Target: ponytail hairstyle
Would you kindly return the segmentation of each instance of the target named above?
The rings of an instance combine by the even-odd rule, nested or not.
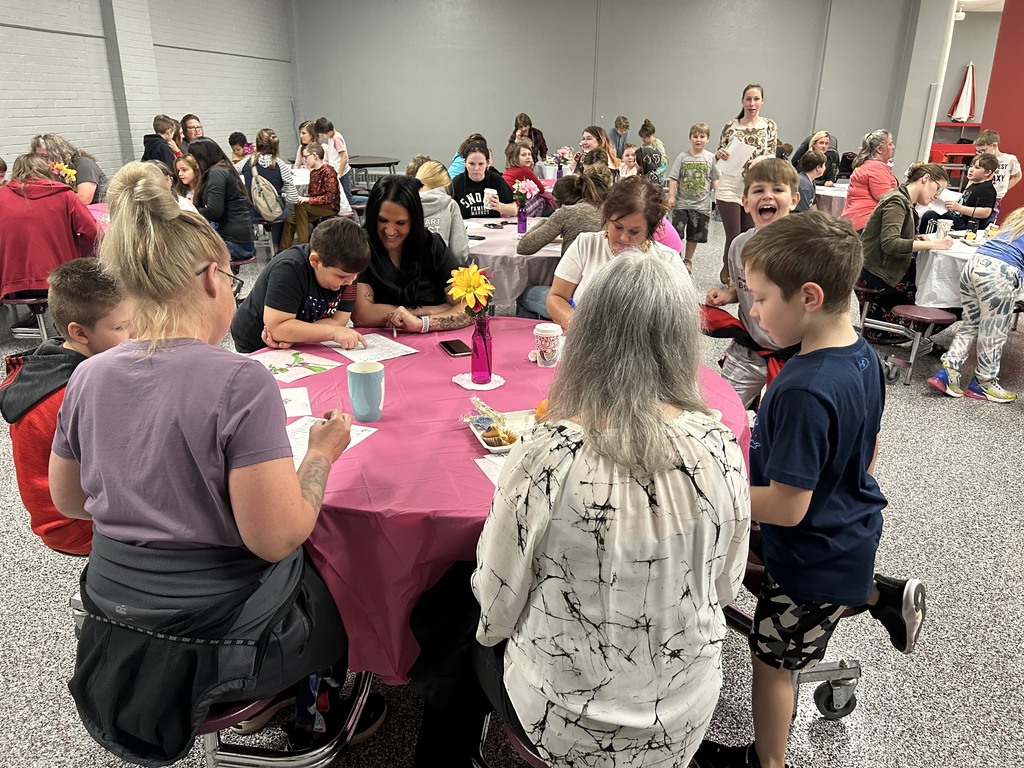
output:
[[[268,128],[263,128],[258,131],[255,138],[255,147],[257,155],[271,155],[273,159],[277,159],[279,155],[280,142],[275,130]],[[253,157],[251,162],[255,162],[255,157]]]
[[[868,160],[874,157],[878,149],[885,145],[891,135],[889,131],[884,129],[878,129],[862,136],[862,145],[855,158],[852,165],[855,170]]]
[[[762,99],[764,98],[764,88],[759,84],[755,83],[751,83],[746,85],[742,92],[741,101],[748,91],[755,88],[760,91]],[[742,108],[735,119],[739,120],[743,118],[746,111]]]
[[[612,186],[610,174],[605,168],[602,174],[599,169],[592,168],[581,173],[566,176],[556,182],[552,190],[552,196],[561,205],[572,205],[584,200],[599,209],[603,206],[604,200]]]
[[[447,190],[451,183],[451,179],[447,170],[443,164],[428,157],[419,167],[416,171],[414,177],[420,181],[424,191],[440,188]]]
[[[638,131],[639,136],[642,138],[654,137],[655,133],[655,126],[649,119],[645,118],[642,125]]]
[[[155,348],[157,338],[172,336],[202,320],[204,309],[194,300],[200,284],[196,277],[196,269],[213,262],[225,270],[229,269],[229,256],[224,242],[201,215],[182,210],[166,184],[160,170],[147,163],[129,162],[114,176],[107,191],[110,225],[100,244],[99,259],[118,279],[126,296],[133,299],[133,322],[138,337],[151,340],[151,350]]]
[[[929,163],[915,162],[908,168],[906,178],[907,183],[915,182],[921,179],[925,176],[929,176],[933,181],[940,182],[948,182],[949,178],[946,172],[940,165],[933,163]]]

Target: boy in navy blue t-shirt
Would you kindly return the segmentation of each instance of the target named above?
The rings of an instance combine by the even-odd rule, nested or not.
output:
[[[875,555],[882,527],[881,511],[887,503],[873,475],[884,399],[884,377],[878,356],[850,324],[849,299],[863,263],[860,242],[850,223],[817,211],[775,221],[750,238],[743,252],[747,284],[754,297],[752,316],[781,346],[800,345],[800,349],[770,385],[758,411],[750,445],[751,517],[762,524],[765,576],[756,608],[750,642],[753,659],[752,707],[756,742],[744,747],[725,747],[706,742],[696,756],[698,766],[783,766],[793,704],[792,672],[824,657],[828,642],[846,606],[868,605],[870,613],[888,629],[893,646],[905,653],[913,651],[925,614],[925,588],[918,580],[901,581],[874,574]]]

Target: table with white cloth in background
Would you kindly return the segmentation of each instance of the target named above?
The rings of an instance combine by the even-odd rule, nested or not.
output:
[[[310,179],[310,168],[293,168],[292,173],[293,183],[296,188],[297,192],[300,196],[305,196],[308,191],[308,187]]]
[[[953,247],[947,250],[920,251],[916,255],[916,297],[915,302],[918,306],[938,308],[958,308],[962,306],[960,294],[960,276],[970,256],[977,251],[977,246],[968,245],[961,239],[955,237]],[[1024,289],[1017,298],[1024,301]]]
[[[470,237],[470,260],[486,271],[495,288],[491,303],[498,305],[514,304],[518,296],[530,285],[551,285],[555,270],[561,257],[561,244],[560,240],[543,247],[537,253],[530,255],[520,255],[515,252],[519,237],[515,220],[513,216],[502,229],[487,228],[486,223],[498,223],[502,219],[470,219],[466,221],[467,232]],[[528,219],[528,229],[541,220],[542,219]],[[472,236],[482,236],[485,240],[475,240]]]
[[[845,206],[848,193],[848,183],[839,183],[832,187],[824,186],[817,186],[815,190],[815,203],[818,210],[828,213],[835,217],[840,217]]]

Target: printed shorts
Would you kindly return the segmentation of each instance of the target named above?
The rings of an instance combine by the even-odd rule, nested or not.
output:
[[[836,604],[797,601],[786,595],[775,581],[766,573],[757,602],[752,629],[748,640],[753,655],[769,666],[781,669],[798,670],[824,657],[828,643],[846,606]]]
[[[689,242],[704,243],[708,242],[708,233],[710,218],[709,214],[694,210],[682,209],[677,209],[672,211],[672,222],[681,239]]]

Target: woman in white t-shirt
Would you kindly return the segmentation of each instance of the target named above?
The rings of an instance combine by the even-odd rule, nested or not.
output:
[[[546,302],[546,307],[551,318],[565,329],[571,323],[575,306],[580,302],[589,280],[606,263],[628,248],[637,248],[683,267],[678,253],[654,240],[654,236],[668,209],[660,186],[642,176],[635,176],[620,181],[614,185],[606,198],[602,209],[603,229],[599,232],[581,233],[563,255],[558,265]]]
[[[728,283],[728,270],[727,263],[729,248],[733,239],[739,234],[753,227],[753,222],[743,209],[742,203],[743,189],[743,173],[751,164],[764,157],[774,157],[778,142],[776,125],[774,121],[759,114],[764,102],[763,87],[758,84],[748,84],[743,91],[742,108],[736,118],[727,122],[723,128],[718,149],[715,155],[716,160],[727,160],[730,154],[728,147],[735,140],[753,148],[753,153],[743,166],[743,172],[736,174],[721,173],[715,195],[716,203],[726,234],[721,277],[723,283]]]

